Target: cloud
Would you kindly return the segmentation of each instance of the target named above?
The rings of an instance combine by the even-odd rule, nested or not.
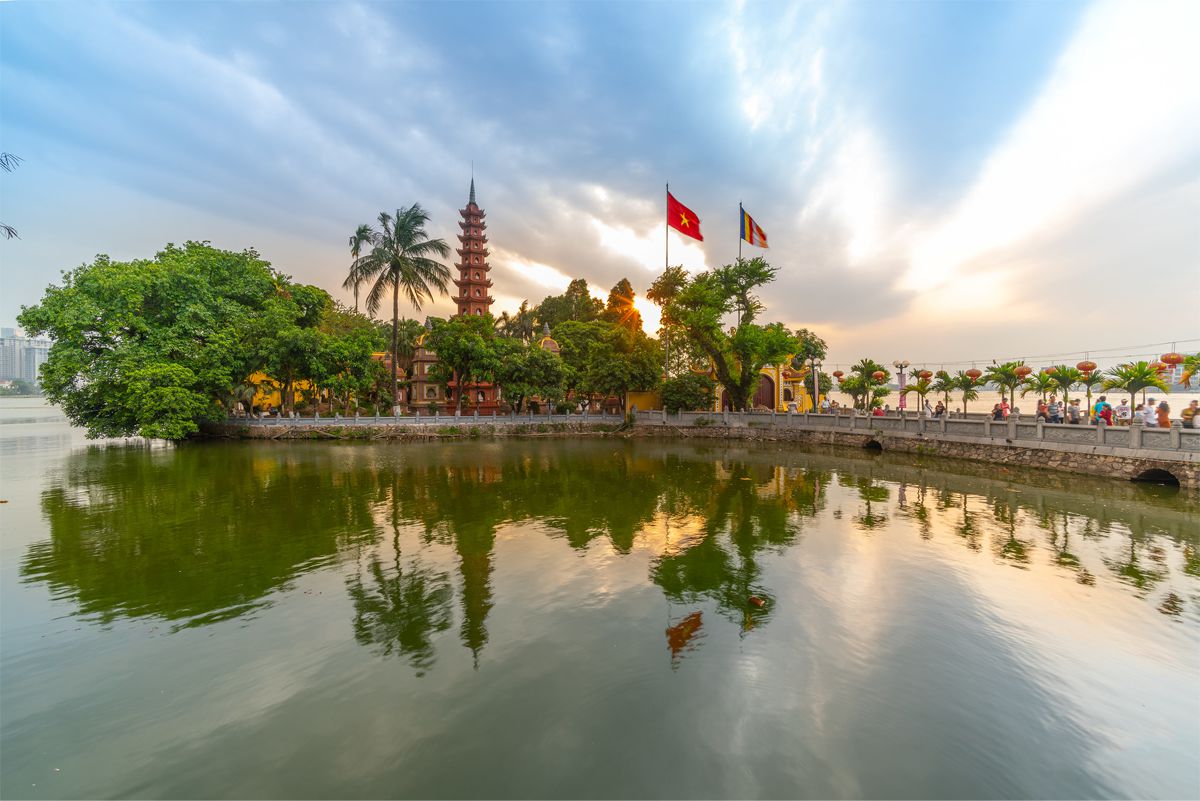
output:
[[[1200,50],[1195,45],[1193,32],[1200,27],[1200,5],[1193,3],[1155,3],[1105,2],[1094,7],[1060,59],[1041,94],[1006,139],[986,160],[976,181],[950,215],[913,244],[911,266],[900,285],[913,290],[930,289],[957,277],[972,261],[1049,228],[1065,225],[1162,171],[1179,168],[1196,155],[1200,134],[1200,82],[1182,77],[1200,74]]]

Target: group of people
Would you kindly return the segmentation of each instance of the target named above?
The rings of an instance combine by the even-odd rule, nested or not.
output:
[[[1165,401],[1157,402],[1153,397],[1133,408],[1123,398],[1116,407],[1112,406],[1103,395],[1098,398],[1088,413],[1084,412],[1077,398],[1068,404],[1059,403],[1053,394],[1048,400],[1039,401],[1035,417],[1046,422],[1076,424],[1090,421],[1102,421],[1108,425],[1130,425],[1136,420],[1146,427],[1171,428],[1170,405]],[[1180,415],[1184,429],[1200,427],[1200,402],[1192,400]],[[992,415],[993,420],[1004,420],[1009,416],[1010,410],[1006,399],[993,406]]]

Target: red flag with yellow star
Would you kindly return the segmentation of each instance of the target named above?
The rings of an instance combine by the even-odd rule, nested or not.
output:
[[[667,217],[668,225],[683,234],[703,242],[703,237],[700,231],[700,222],[698,216],[685,206],[677,201],[668,190],[667,195]]]

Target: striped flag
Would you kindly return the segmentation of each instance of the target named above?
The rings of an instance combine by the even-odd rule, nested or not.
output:
[[[767,238],[763,230],[739,204],[741,232],[741,240],[745,241],[750,244],[763,248],[768,248]]]

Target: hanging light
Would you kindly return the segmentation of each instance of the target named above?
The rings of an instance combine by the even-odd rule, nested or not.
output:
[[[874,380],[878,381],[882,381],[886,377],[886,373],[877,370],[872,373],[871,376]]]
[[[1032,373],[1032,368],[1026,365],[1021,365],[1016,368],[1014,372],[1019,377],[1023,379]]]
[[[964,373],[973,380],[977,380],[982,377],[983,373],[978,369],[974,367],[968,370]]]
[[[1162,362],[1173,367],[1174,366],[1180,364],[1184,361],[1184,356],[1176,352],[1170,352],[1162,355],[1160,358]]]
[[[1095,362],[1089,360],[1085,360],[1077,363],[1076,368],[1082,372],[1086,373],[1090,373],[1096,370],[1097,366]]]
[[[928,379],[932,377],[933,373],[927,370],[920,370],[917,376],[921,379]]]
[[[1041,372],[1047,375],[1052,375],[1057,372],[1057,368],[1053,366],[1044,368]]]

